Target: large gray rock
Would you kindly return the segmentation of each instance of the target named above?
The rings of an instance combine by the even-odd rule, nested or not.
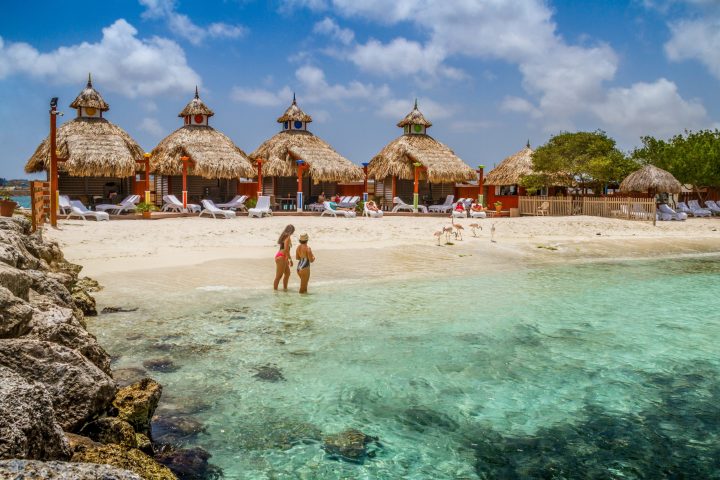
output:
[[[118,412],[117,417],[129,423],[134,428],[136,432],[150,436],[151,432],[150,425],[151,420],[159,402],[162,392],[162,386],[157,382],[149,378],[145,378],[118,391],[113,403]]]
[[[3,263],[0,263],[0,286],[4,287],[10,291],[14,295],[25,300],[29,300],[29,289],[33,282],[31,276],[26,272],[17,268],[9,266]]]
[[[33,314],[33,310],[31,306],[21,299],[12,294],[12,292],[6,288],[0,286],[0,338],[11,338],[20,336],[26,334],[31,328],[30,324]]]
[[[137,474],[129,471],[106,465],[87,463],[72,463],[52,461],[48,462],[20,460],[0,461],[0,478],[31,480],[70,480],[144,480]]]
[[[72,281],[71,279],[67,279],[66,275],[56,274],[49,272],[38,270],[26,270],[25,272],[31,280],[31,287],[33,291],[52,300],[53,302],[62,306],[70,307],[74,305],[71,293],[62,281]]]
[[[42,386],[26,379],[7,368],[0,366],[0,459],[14,458],[35,459],[70,459],[71,452],[62,429],[56,420],[51,398]]]
[[[28,379],[34,379],[43,386],[51,397],[57,420],[64,430],[75,431],[87,422],[107,411],[116,392],[115,384],[111,377],[75,350],[49,342],[23,338],[0,340],[0,365],[11,369]]]

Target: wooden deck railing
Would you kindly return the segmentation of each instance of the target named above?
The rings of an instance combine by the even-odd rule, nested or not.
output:
[[[560,216],[583,215],[616,218],[623,218],[633,220],[654,220],[656,213],[656,206],[654,198],[608,197],[562,197],[520,196],[519,201],[520,215],[541,215]]]
[[[34,232],[44,224],[50,213],[50,182],[33,181],[30,188],[31,204],[32,232]]]

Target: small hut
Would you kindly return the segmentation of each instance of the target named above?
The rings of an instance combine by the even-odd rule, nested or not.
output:
[[[485,197],[489,205],[499,201],[502,203],[504,209],[517,208],[519,203],[519,196],[525,194],[525,190],[520,184],[522,177],[533,173],[533,169],[532,156],[533,152],[528,141],[525,148],[514,154],[506,158],[499,164],[489,172],[485,179],[485,183],[487,195]]]
[[[417,170],[419,184],[418,189],[419,196],[429,202],[442,202],[447,195],[455,195],[455,183],[477,179],[477,173],[462,160],[448,147],[425,133],[432,125],[418,109],[417,100],[414,109],[396,125],[403,129],[403,134],[389,143],[376,155],[372,158],[367,167],[368,175],[375,179],[375,195],[381,197],[381,203],[390,206],[394,197],[399,195],[406,203],[413,199],[415,178]]]
[[[143,167],[137,162],[143,159],[143,150],[126,132],[103,117],[110,107],[93,85],[89,74],[87,85],[69,106],[77,111],[76,118],[60,126],[57,131],[57,148],[59,156],[59,171],[58,188],[60,193],[82,200],[87,203],[100,203],[114,200],[118,197],[134,193],[135,170]],[[27,174],[50,170],[50,140],[48,136],[37,148],[25,167]]]
[[[209,125],[209,118],[215,114],[200,98],[197,86],[195,96],[178,115],[183,121],[183,125],[165,138],[153,149],[151,160],[151,172],[162,176],[160,188],[164,194],[169,193],[181,198],[183,191],[187,191],[188,201],[198,202],[202,197],[216,200],[227,200],[239,192],[239,181],[241,177],[251,178],[255,176],[255,171],[245,153],[226,136]]]
[[[627,176],[622,182],[620,186],[620,191],[624,193],[637,192],[647,192],[654,195],[656,193],[664,193],[677,194],[682,192],[682,184],[670,173],[651,164],[648,164]]]
[[[301,110],[294,95],[292,104],[276,121],[282,125],[281,131],[263,143],[248,156],[258,168],[259,182],[258,191],[265,195],[273,196],[287,209],[300,209],[309,203],[323,191],[327,196],[337,193],[339,183],[363,181],[364,175],[363,170],[341,155],[326,142],[309,131],[307,126],[312,120],[311,116]],[[304,191],[304,196],[297,194]]]

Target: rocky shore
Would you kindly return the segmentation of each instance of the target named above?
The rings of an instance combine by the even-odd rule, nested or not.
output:
[[[149,377],[120,389],[113,378],[110,356],[86,329],[86,316],[98,315],[91,292],[101,287],[91,279],[78,277],[81,267],[67,262],[56,243],[43,241],[39,234],[29,234],[30,223],[18,215],[13,218],[0,218],[0,478],[139,479],[197,479],[219,477],[219,473],[207,463],[209,455],[200,448],[181,450],[172,445],[159,445],[152,442],[150,423],[162,393],[162,386]]]

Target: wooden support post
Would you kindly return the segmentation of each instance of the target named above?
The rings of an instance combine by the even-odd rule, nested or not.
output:
[[[58,160],[57,155],[56,132],[57,102],[57,98],[51,99],[50,120],[50,174],[50,222],[53,227],[57,227],[58,205],[59,196],[58,187]]]
[[[363,202],[367,202],[368,200],[368,163],[363,163],[364,182],[363,191]]]
[[[483,187],[484,179],[484,165],[479,165],[477,170],[478,174],[478,188],[479,186],[478,195],[478,203],[481,205],[485,204],[484,203],[484,195],[483,191],[484,185]]]
[[[393,175],[392,178],[392,183],[391,190],[392,198],[391,203],[394,202],[394,198],[396,197],[396,183],[397,177]]]
[[[416,213],[418,212],[419,196],[419,170],[422,164],[418,163],[414,163],[414,183],[413,204],[414,212]]]
[[[307,168],[307,164],[302,160],[297,160],[297,178],[298,186],[297,190],[296,209],[299,213],[303,211],[303,196],[302,185],[303,171]]]
[[[144,194],[145,200],[144,198],[145,203],[150,204],[150,161],[151,153],[145,153],[144,156],[145,180],[145,190]]]
[[[262,167],[262,159],[258,159],[257,162],[257,167],[258,171],[257,180],[258,184],[257,189],[258,200],[263,193],[263,188]]]
[[[187,181],[188,163],[190,160],[190,158],[184,155],[181,159],[183,165],[182,169],[183,183],[182,197],[183,207],[183,212],[187,213],[188,192],[187,189]]]

